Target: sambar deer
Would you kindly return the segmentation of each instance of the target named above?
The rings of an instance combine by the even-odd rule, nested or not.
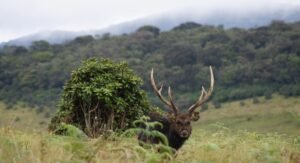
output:
[[[157,113],[151,113],[149,116],[151,122],[156,121],[160,122],[164,128],[158,127],[154,128],[165,135],[169,142],[169,146],[177,150],[179,149],[190,136],[192,131],[191,121],[196,121],[199,119],[199,115],[194,113],[195,109],[199,107],[207,101],[211,95],[213,90],[214,84],[214,77],[213,72],[210,66],[210,87],[207,92],[202,85],[201,95],[200,96],[196,103],[190,106],[187,111],[183,112],[174,104],[172,96],[171,87],[168,88],[168,93],[169,99],[167,100],[162,94],[163,84],[158,88],[154,79],[154,72],[152,68],[150,75],[151,84],[156,94],[160,99],[163,103],[167,105],[171,112],[167,116],[163,116]],[[154,137],[150,137],[142,133],[140,133],[138,137],[139,140],[146,143],[158,144],[159,142],[158,138]]]

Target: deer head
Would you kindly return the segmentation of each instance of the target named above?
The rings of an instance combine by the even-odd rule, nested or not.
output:
[[[213,72],[211,66],[210,67],[210,87],[207,92],[203,86],[202,87],[201,94],[198,100],[185,111],[181,111],[175,104],[173,101],[171,87],[168,87],[168,99],[164,98],[162,94],[163,85],[162,85],[158,88],[154,79],[154,71],[152,68],[150,75],[151,84],[156,94],[160,99],[161,101],[167,105],[171,112],[171,115],[170,113],[168,119],[170,122],[170,126],[171,130],[175,132],[176,134],[182,138],[188,138],[191,134],[192,129],[191,125],[191,121],[194,121],[199,119],[199,115],[195,113],[195,109],[199,107],[207,101],[211,95],[213,90],[214,83],[214,79]],[[194,116],[198,116],[198,118],[196,117]]]

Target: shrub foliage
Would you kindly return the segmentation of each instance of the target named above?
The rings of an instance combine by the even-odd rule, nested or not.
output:
[[[49,129],[54,130],[58,127],[61,122],[74,125],[83,130],[89,137],[96,137],[108,130],[115,130],[119,129],[122,130],[130,127],[131,123],[149,110],[149,105],[144,92],[140,88],[142,81],[139,77],[134,74],[132,70],[128,68],[127,64],[123,62],[119,63],[115,63],[108,59],[97,59],[93,58],[84,62],[79,68],[72,72],[70,80],[65,85],[62,97],[59,106],[59,110],[51,122]]]

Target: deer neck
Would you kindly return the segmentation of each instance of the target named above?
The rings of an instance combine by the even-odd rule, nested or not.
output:
[[[187,136],[187,138],[183,138],[179,136],[176,132],[172,131],[171,131],[168,136],[169,145],[173,148],[177,150],[181,147],[188,138]]]

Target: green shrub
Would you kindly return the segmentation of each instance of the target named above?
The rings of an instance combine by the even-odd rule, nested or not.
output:
[[[252,99],[252,103],[255,104],[256,104],[260,103],[259,99],[255,97]]]
[[[244,101],[240,101],[240,106],[245,106],[245,102]]]
[[[20,117],[17,116],[14,120],[15,122],[19,122],[21,120]]]
[[[133,128],[131,128],[125,131],[122,135],[123,136],[134,135],[138,134],[142,134],[149,138],[157,138],[160,143],[158,144],[153,144],[149,142],[147,142],[139,141],[139,144],[143,146],[143,147],[147,149],[152,148],[157,148],[160,153],[163,153],[169,155],[170,157],[170,159],[175,152],[175,150],[167,145],[169,145],[169,143],[167,137],[162,133],[155,129],[158,127],[163,127],[161,123],[154,121],[156,122],[151,122],[147,121],[151,118],[144,116],[139,119],[140,120],[135,120],[133,123]],[[143,126],[144,126],[144,128],[140,127]]]
[[[217,101],[213,101],[212,103],[216,109],[220,109],[222,107],[221,103]]]
[[[285,85],[280,88],[279,91],[280,94],[286,96],[286,97],[293,96],[300,96],[300,87],[298,83],[298,85],[296,84],[294,85]]]
[[[39,125],[45,125],[47,123],[45,121],[41,121],[40,120]]]
[[[264,94],[265,99],[268,100],[272,99],[272,92],[270,91],[266,91]]]
[[[56,130],[58,124],[62,122],[76,126],[83,131],[89,136],[96,137],[108,130],[123,130],[130,127],[132,122],[140,117],[149,111],[149,105],[145,93],[139,88],[142,84],[142,80],[134,74],[132,70],[128,68],[127,64],[123,62],[119,63],[115,63],[108,59],[97,59],[93,58],[84,62],[79,68],[72,72],[70,80],[65,85],[62,97],[59,104],[59,110],[55,116],[51,121],[49,128],[51,130]]]
[[[50,118],[51,117],[51,113],[49,112],[47,112],[44,114],[44,118]]]
[[[44,107],[42,106],[38,106],[37,110],[36,108],[36,113],[39,114],[43,113],[44,111]]]
[[[58,125],[58,126],[54,132],[56,134],[67,136],[73,137],[76,138],[87,138],[87,135],[81,130],[74,126],[69,124],[62,123]]]
[[[8,110],[13,109],[13,104],[10,104],[10,103],[6,105],[5,109]]]

